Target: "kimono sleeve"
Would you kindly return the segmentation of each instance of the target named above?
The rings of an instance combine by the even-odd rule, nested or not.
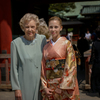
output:
[[[58,88],[62,89],[66,89],[73,90],[75,89],[76,79],[76,70],[77,64],[76,63],[75,52],[72,46],[70,41],[67,41],[66,57],[65,67],[64,68],[64,72],[62,77],[60,81],[60,85],[59,83]]]
[[[12,41],[11,44],[11,73],[10,71],[11,75],[10,73],[11,80],[12,90],[20,90],[20,87],[18,77],[18,54],[15,43]]]

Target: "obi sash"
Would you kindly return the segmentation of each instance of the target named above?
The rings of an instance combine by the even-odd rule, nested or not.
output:
[[[59,78],[62,77],[64,69],[65,63],[65,59],[63,59],[57,60],[53,59],[49,61],[48,59],[46,62],[46,78],[49,79]]]

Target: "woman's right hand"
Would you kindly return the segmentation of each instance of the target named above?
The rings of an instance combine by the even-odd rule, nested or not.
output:
[[[22,95],[21,90],[15,90],[15,96],[16,100],[22,100]]]
[[[44,90],[48,98],[53,94],[54,90],[52,90],[48,88],[44,88]]]

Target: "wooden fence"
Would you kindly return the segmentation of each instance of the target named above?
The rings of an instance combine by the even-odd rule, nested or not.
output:
[[[9,64],[8,59],[10,59],[10,54],[0,54],[0,60],[4,60],[4,63],[0,63],[0,89],[11,89],[10,78],[10,62]],[[5,71],[5,82],[2,78],[2,71],[3,67]]]

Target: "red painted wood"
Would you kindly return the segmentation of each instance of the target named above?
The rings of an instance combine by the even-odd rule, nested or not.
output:
[[[9,54],[0,54],[0,58],[2,59],[6,58],[10,58],[11,55]]]
[[[12,25],[11,10],[11,0],[0,0],[0,55],[2,52],[2,50],[7,50],[7,53],[10,54],[10,44],[12,40]]]
[[[7,84],[4,86],[8,86],[6,85],[10,84],[10,76],[9,78],[10,74],[10,65],[12,64],[8,63],[8,59],[10,59],[10,54],[0,54],[0,60],[3,59],[4,61],[4,63],[0,63],[0,85],[5,84]],[[5,67],[6,75],[6,81],[2,81],[1,76],[1,67]],[[1,87],[0,86],[0,88],[1,88]],[[3,88],[3,87],[2,86],[2,88]]]
[[[1,83],[1,67],[0,69],[0,85]]]
[[[6,69],[6,83],[7,85],[9,81],[9,77],[8,66],[8,59],[5,60],[6,67],[5,65]]]

